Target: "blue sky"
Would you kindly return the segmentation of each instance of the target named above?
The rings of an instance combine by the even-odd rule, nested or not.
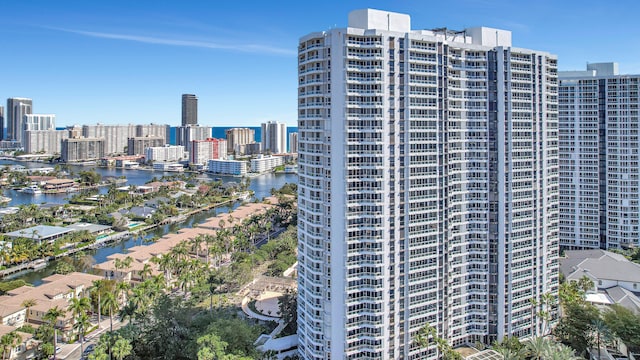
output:
[[[199,96],[199,123],[211,126],[256,126],[267,120],[278,120],[296,126],[296,50],[298,38],[311,32],[346,26],[348,11],[367,7],[411,14],[413,29],[445,27],[456,29],[475,26],[486,26],[512,30],[514,46],[550,51],[558,55],[560,70],[584,69],[586,62],[618,61],[621,73],[640,74],[640,2],[633,0],[615,0],[615,8],[603,1],[546,0],[524,1],[462,0],[435,1],[423,0],[367,1],[354,0],[296,1],[246,1],[81,0],[22,0],[3,2],[0,25],[1,63],[0,99],[11,97],[29,97],[33,99],[35,113],[56,113],[58,126],[95,123],[145,123],[180,124],[181,93],[193,93]]]

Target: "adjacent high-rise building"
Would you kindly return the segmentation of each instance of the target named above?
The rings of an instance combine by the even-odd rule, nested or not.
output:
[[[287,135],[286,124],[275,121],[269,121],[269,122],[261,124],[261,134],[262,150],[273,154],[277,154],[286,153],[287,146]]]
[[[6,115],[7,121],[7,129],[6,140],[18,142],[18,143],[22,144],[22,139],[24,127],[24,116],[33,113],[33,106],[32,99],[26,98],[8,98],[7,103]]]
[[[251,144],[255,143],[255,130],[248,128],[233,128],[225,130],[225,134],[227,142],[227,153],[235,153],[239,155],[246,155],[238,150],[242,148],[242,145]]]
[[[640,245],[640,211],[639,196],[640,181],[639,152],[640,120],[638,112],[640,75],[620,75],[616,63],[587,64],[587,71],[565,71],[559,73],[560,84],[559,93],[560,173],[560,245],[568,249],[597,248],[609,249]]]
[[[548,323],[537,314],[543,309],[555,315],[554,307],[545,305],[542,294],[558,294],[558,165],[557,58],[548,52],[512,47],[510,31],[481,27],[455,31],[446,29],[411,30],[409,15],[367,9],[350,12],[348,27],[313,33],[300,38],[298,59],[299,205],[298,325],[299,353],[303,359],[435,359],[438,355],[435,344],[420,349],[413,338],[423,326],[430,325],[453,346],[480,341],[486,343],[509,336],[541,336]]]
[[[193,94],[182,94],[182,126],[194,125],[198,125],[198,113],[197,115],[198,107],[198,98]]]

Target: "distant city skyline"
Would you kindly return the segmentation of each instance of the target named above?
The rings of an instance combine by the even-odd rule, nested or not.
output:
[[[3,103],[9,98],[22,97],[33,99],[39,113],[55,114],[58,126],[81,124],[140,124],[155,123],[179,126],[181,122],[181,93],[193,93],[199,97],[199,123],[204,126],[257,126],[268,121],[278,121],[294,127],[297,121],[297,44],[300,36],[318,29],[328,29],[344,23],[344,13],[366,7],[412,14],[414,27],[427,29],[445,26],[455,30],[482,25],[513,31],[514,42],[524,43],[533,48],[543,48],[559,56],[559,70],[582,70],[586,63],[617,61],[620,65],[620,73],[640,74],[640,48],[628,46],[629,39],[637,38],[640,29],[635,24],[640,4],[634,1],[619,1],[614,6],[601,1],[537,1],[526,6],[510,1],[475,0],[456,0],[444,3],[400,1],[328,1],[322,7],[309,3],[240,2],[178,3],[173,1],[103,2],[34,0],[3,3],[3,14],[14,14],[0,22],[0,35],[3,39],[3,82],[0,99]],[[603,16],[617,9],[615,17]]]

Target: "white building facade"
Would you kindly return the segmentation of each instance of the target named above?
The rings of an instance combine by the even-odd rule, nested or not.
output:
[[[125,125],[111,125],[98,124],[94,125],[82,125],[82,136],[85,138],[99,138],[104,139],[104,154],[110,156],[120,154],[127,154],[128,139],[136,136],[136,125],[131,124]]]
[[[411,31],[409,15],[373,10],[360,10],[349,13],[349,27],[309,34],[300,39],[298,73],[299,236],[298,317],[299,351],[303,359],[352,358],[375,359],[436,359],[437,347],[418,348],[413,339],[420,328],[429,324],[453,346],[480,341],[487,343],[513,335],[522,337],[540,335],[545,325],[530,300],[540,301],[543,293],[558,294],[558,181],[557,58],[549,53],[512,47],[509,31],[477,27],[456,32],[444,29]]]
[[[145,149],[145,160],[148,162],[173,162],[181,160],[188,158],[188,153],[185,152],[184,146],[180,145],[168,145],[160,147],[149,147]]]
[[[269,122],[261,124],[261,134],[262,150],[274,154],[279,154],[286,153],[287,149],[287,135],[286,124],[275,121],[269,121]]]
[[[26,153],[32,154],[39,153],[50,154],[52,155],[61,153],[61,144],[63,140],[69,138],[69,131],[65,130],[28,130],[24,132],[24,149]]]
[[[280,156],[258,156],[258,157],[250,161],[251,172],[260,173],[270,171],[276,167],[285,164],[284,157]]]
[[[293,132],[289,134],[289,153],[297,153],[298,149],[298,134],[297,132]]]
[[[55,130],[55,114],[25,114],[23,122],[23,131],[36,130]]]
[[[208,161],[213,159],[222,160],[227,158],[227,141],[223,139],[208,138],[210,139],[202,140],[192,141],[191,150],[189,156],[190,164],[203,165],[207,165]]]
[[[231,175],[242,176],[247,174],[247,162],[243,161],[231,160],[209,160],[208,165],[208,172],[219,174],[226,174]]]
[[[608,249],[640,245],[640,212],[639,199],[640,123],[638,113],[640,75],[619,75],[616,63],[587,64],[587,71],[568,71],[559,73],[560,85],[559,101],[560,147],[560,245],[570,249],[593,248]]]

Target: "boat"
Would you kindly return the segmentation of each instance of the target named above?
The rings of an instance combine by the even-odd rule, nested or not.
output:
[[[48,265],[48,261],[44,259],[38,259],[33,262],[30,267],[35,270],[39,270],[44,268]]]
[[[36,185],[32,185],[28,187],[22,189],[22,192],[32,194],[42,194],[42,190]]]

